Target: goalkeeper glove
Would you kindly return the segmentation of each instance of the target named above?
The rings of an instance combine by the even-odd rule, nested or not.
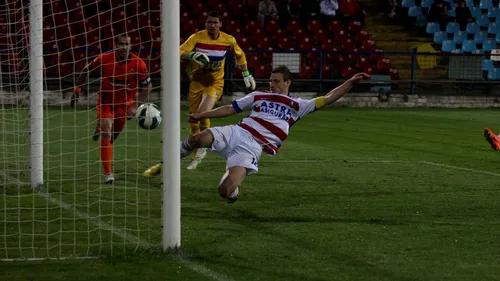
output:
[[[248,70],[244,70],[246,71],[243,71],[244,82],[246,87],[249,88],[251,88],[251,90],[255,90],[256,86],[256,83],[253,77]]]
[[[195,62],[201,66],[202,67],[208,64],[210,61],[207,55],[203,53],[199,52],[190,52],[188,56],[189,60],[191,60]]]
[[[78,101],[78,98],[81,91],[81,88],[79,87],[75,87],[74,90],[74,92],[71,98],[70,106],[73,108]]]

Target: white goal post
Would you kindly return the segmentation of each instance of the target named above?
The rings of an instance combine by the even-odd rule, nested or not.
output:
[[[90,258],[145,251],[154,248],[165,251],[181,246],[180,235],[180,67],[179,47],[180,37],[180,0],[76,0],[72,1],[50,0],[11,0],[0,4],[0,261],[81,258]],[[161,104],[164,125],[150,132],[140,128],[134,120],[127,121],[123,130],[112,146],[112,166],[116,181],[111,186],[104,183],[99,139],[93,139],[97,122],[96,102],[101,78],[99,74],[90,73],[75,107],[70,107],[70,100],[82,69],[98,55],[113,50],[116,36],[125,32],[131,37],[132,51],[146,63],[153,85],[149,102]],[[164,161],[162,176],[149,180],[143,178],[142,171],[161,160]]]

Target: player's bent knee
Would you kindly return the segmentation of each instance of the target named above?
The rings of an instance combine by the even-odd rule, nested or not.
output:
[[[220,186],[219,184],[218,191],[219,193],[222,198],[226,198],[226,199],[230,197],[230,196],[235,190],[237,186],[223,183]]]
[[[102,139],[111,140],[112,136],[111,137],[111,132],[107,132],[101,131],[101,137]]]
[[[193,135],[189,137],[189,144],[193,147],[197,147],[195,148],[202,147],[208,147],[213,141],[213,136],[211,132],[207,130],[200,132]]]

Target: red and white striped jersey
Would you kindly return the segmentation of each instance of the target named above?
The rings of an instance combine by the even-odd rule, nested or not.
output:
[[[236,112],[251,110],[251,114],[242,119],[238,125],[251,133],[257,141],[263,145],[263,150],[270,155],[276,155],[283,141],[288,137],[290,126],[306,115],[325,106],[325,101],[324,96],[309,100],[305,100],[300,98],[292,98],[281,94],[257,91],[255,91],[242,98],[232,102],[232,105]]]

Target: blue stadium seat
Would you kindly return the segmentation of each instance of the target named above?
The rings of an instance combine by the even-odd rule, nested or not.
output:
[[[477,7],[471,7],[470,9],[472,16],[472,17],[477,19],[481,14],[481,9]]]
[[[495,38],[497,43],[500,43],[500,33],[497,33]]]
[[[497,7],[491,7],[488,11],[488,17],[491,18],[495,18],[500,15],[499,10]]]
[[[460,31],[460,27],[458,23],[454,22],[449,22],[446,27],[446,32],[451,34],[455,34],[456,32]]]
[[[421,3],[421,7],[424,8],[431,8],[433,3],[434,3],[434,0],[422,0]]]
[[[476,44],[474,40],[464,40],[462,44],[462,51],[465,52],[475,52],[476,48]]]
[[[470,8],[474,7],[474,0],[465,0],[466,4],[466,6]]]
[[[496,48],[496,40],[492,39],[487,39],[481,44],[483,45],[482,49],[486,52],[492,52],[490,51]]]
[[[435,32],[434,35],[433,39],[434,43],[440,44],[444,41],[448,39],[447,33],[444,31],[437,31],[439,32]]]
[[[413,17],[418,17],[422,15],[422,11],[420,7],[417,6],[413,6],[409,8],[408,12],[408,16]]]
[[[488,36],[487,32],[483,31],[481,31],[477,32],[474,36],[474,41],[477,43],[483,43],[488,37]]]
[[[449,16],[455,18],[456,17],[456,13],[455,8],[452,9],[447,12],[449,12]]]
[[[490,24],[488,16],[484,14],[483,14],[479,16],[480,17],[476,19],[476,21],[479,25],[481,27],[486,27]]]
[[[474,22],[471,22],[467,24],[466,31],[469,34],[474,34],[478,32],[480,28],[478,24]]]
[[[488,74],[487,76],[488,80],[500,80],[500,69],[498,68],[493,68],[489,70],[488,69]]]
[[[426,32],[429,34],[434,34],[436,32],[440,31],[440,27],[439,23],[435,22],[428,22],[426,28]]]
[[[498,32],[497,24],[494,22],[493,22],[489,24],[488,29],[488,34],[496,35]]]
[[[467,39],[467,33],[463,31],[458,31],[458,32],[454,34],[453,41],[458,44],[462,44],[463,41]]]
[[[371,75],[370,80],[371,81],[377,82],[375,85],[370,87],[370,92],[375,92],[379,93],[380,92],[387,93],[391,92],[391,87],[392,81],[391,76],[387,75],[375,75],[377,74]]]
[[[488,71],[492,69],[493,69],[493,62],[489,59],[483,59],[482,64],[482,70],[484,71]]]
[[[427,17],[423,15],[419,15],[421,16],[417,16],[416,20],[415,25],[419,27],[422,27],[426,26],[427,22]]]
[[[443,41],[441,48],[441,51],[446,52],[452,52],[455,48],[456,50],[456,45],[454,41],[450,40],[445,40],[447,41]]]
[[[413,6],[415,6],[415,1],[413,0],[403,0],[401,6],[405,8],[409,8]]]
[[[492,4],[492,0],[480,0],[479,8],[484,10],[488,10],[489,9],[493,6]]]

